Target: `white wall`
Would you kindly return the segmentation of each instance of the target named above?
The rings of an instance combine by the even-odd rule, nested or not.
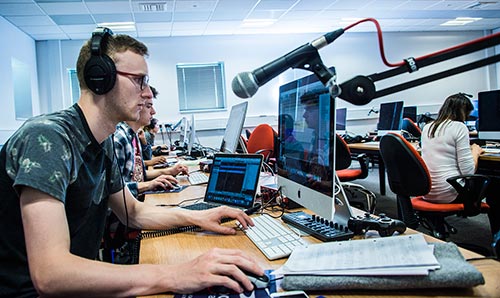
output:
[[[40,114],[37,75],[37,70],[35,48],[35,44],[34,40],[8,22],[4,18],[0,17],[0,31],[2,35],[3,43],[0,47],[0,68],[1,72],[0,89],[2,93],[0,101],[2,105],[0,124],[0,144],[3,144],[10,136],[24,121],[20,120],[16,120],[15,112],[13,80],[12,63],[12,58],[22,62],[30,67],[31,75],[31,89],[33,115]]]
[[[318,34],[299,34],[295,35],[266,35],[183,37],[161,38],[141,38],[150,48],[150,57],[148,61],[151,79],[150,83],[158,89],[160,94],[155,106],[158,112],[157,116],[162,122],[175,123],[182,116],[178,111],[176,70],[174,66],[178,63],[195,63],[224,61],[225,65],[227,103],[228,107],[241,102],[230,90],[231,80],[238,72],[249,71],[277,58],[299,46],[318,37]],[[404,100],[407,105],[416,105],[420,107],[418,112],[436,112],[446,96],[460,91],[477,95],[479,91],[498,88],[498,78],[495,67],[485,67],[378,99],[365,106],[355,106],[337,99],[338,107],[348,107],[348,130],[357,133],[362,133],[375,128],[377,114],[368,120],[366,116],[371,107],[378,107],[381,102]],[[387,70],[380,57],[377,39],[375,33],[346,33],[319,53],[326,65],[337,67],[338,82],[343,82],[357,75],[366,75]],[[413,33],[385,33],[384,37],[386,56],[389,62],[396,63],[409,56],[418,57],[483,36],[483,32],[417,32]],[[80,47],[83,41],[37,42],[37,51],[43,54],[45,60],[40,62],[40,69],[51,69],[46,73],[39,73],[40,77],[49,78],[51,85],[58,85],[52,81],[62,82],[61,94],[53,87],[50,92],[41,94],[42,102],[48,102],[47,94],[52,94],[51,107],[68,106],[69,90],[66,68],[74,68]],[[249,100],[248,115],[253,121],[275,119],[278,112],[278,89],[280,85],[310,73],[303,70],[288,70],[259,89],[255,97]],[[377,89],[457,66],[467,61],[475,61],[492,53],[485,50],[425,68],[413,74],[401,75],[387,82],[377,83]],[[200,113],[195,118],[202,124],[219,123],[228,116],[228,111]],[[59,78],[53,66],[60,62]],[[270,115],[273,117],[259,117],[263,115]]]

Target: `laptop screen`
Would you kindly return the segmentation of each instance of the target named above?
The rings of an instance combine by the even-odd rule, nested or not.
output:
[[[247,209],[253,206],[261,168],[262,160],[262,155],[258,154],[215,154],[204,200],[206,202],[233,206]]]

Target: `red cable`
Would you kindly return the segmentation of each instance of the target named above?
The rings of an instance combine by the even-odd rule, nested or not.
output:
[[[381,28],[377,20],[373,18],[367,18],[356,22],[344,28],[344,32],[351,28],[363,22],[372,21],[375,25],[377,30],[377,34],[379,42],[379,48],[382,60],[386,66],[393,67],[397,67],[405,65],[405,61],[397,63],[389,63],[386,58],[385,55]],[[500,32],[486,36],[451,47],[432,53],[422,56],[415,58],[416,61],[423,59],[435,56],[444,53],[466,46],[488,39],[498,37],[500,38]]]

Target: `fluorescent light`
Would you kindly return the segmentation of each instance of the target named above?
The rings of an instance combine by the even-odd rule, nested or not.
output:
[[[276,19],[245,19],[241,25],[241,27],[252,28],[258,28],[265,27],[273,25],[276,21]]]
[[[460,17],[457,17],[456,19],[452,20],[446,22],[441,24],[441,26],[461,26],[477,21],[483,19],[481,18]]]
[[[98,26],[102,27],[106,27],[110,29],[114,32],[117,31],[117,32],[122,31],[134,31],[136,30],[134,22],[110,22],[108,23],[98,23]]]

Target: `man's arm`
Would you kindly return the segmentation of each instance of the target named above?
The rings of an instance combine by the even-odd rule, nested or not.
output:
[[[262,269],[242,252],[237,250],[228,250],[214,249],[186,263],[174,265],[118,265],[86,259],[71,254],[69,232],[65,211],[63,203],[44,193],[25,186],[21,191],[21,208],[29,266],[32,280],[41,297],[47,296],[62,297],[131,297],[166,292],[191,293],[215,285],[224,285],[240,293],[244,290],[239,286],[237,280],[248,290],[252,289],[251,283],[238,268],[260,274],[264,273]],[[126,190],[127,203],[134,207],[133,201],[129,202],[132,195]]]
[[[126,211],[128,211],[128,222],[130,227],[138,229],[167,229],[175,227],[197,225],[203,229],[223,234],[236,234],[235,228],[220,225],[223,218],[233,218],[239,221],[245,228],[249,225],[253,225],[251,218],[241,210],[224,206],[207,210],[199,211],[195,211],[179,208],[163,208],[137,201],[132,195],[126,187],[124,192],[121,191],[111,195],[109,203],[111,208],[123,224],[126,224],[127,220]],[[125,209],[124,200],[127,204]]]
[[[153,179],[161,175],[168,175],[175,176],[179,174],[188,174],[188,170],[187,166],[180,163],[178,163],[173,166],[168,168],[160,169],[154,169],[146,170],[146,179],[149,180]]]

